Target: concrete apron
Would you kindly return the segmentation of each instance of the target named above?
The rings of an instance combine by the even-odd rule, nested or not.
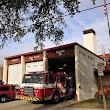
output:
[[[59,110],[105,110],[103,109],[96,109],[84,108],[63,108]],[[105,109],[108,110],[110,109]]]

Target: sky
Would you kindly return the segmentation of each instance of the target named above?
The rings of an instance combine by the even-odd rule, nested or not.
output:
[[[99,8],[98,8],[83,12],[75,14],[74,17],[66,16],[65,18],[67,25],[67,26],[64,30],[64,37],[61,44],[62,45],[70,43],[72,43],[76,42],[82,45],[83,47],[83,31],[87,29],[91,29],[92,28],[96,33],[97,46],[98,54],[103,54],[102,45],[105,50],[105,53],[110,53],[110,38],[108,30],[107,19],[105,15],[104,14],[104,9],[105,8],[101,7]],[[18,43],[12,42],[7,45],[2,49],[0,49],[0,64],[3,64],[3,61],[5,57],[11,56],[23,53],[34,51],[34,47],[36,46],[34,36],[32,33],[29,33],[23,38],[21,40],[22,43]],[[105,2],[102,0],[96,0],[96,5],[93,5],[91,1],[92,0],[78,0],[81,1],[79,9],[80,11],[85,9],[92,8],[92,7],[101,5]],[[45,44],[45,48],[54,47],[55,47],[55,44],[52,42],[48,40],[47,40],[43,43]],[[110,5],[107,5],[108,11],[109,23],[110,21]],[[107,3],[110,3],[110,0],[106,0]]]

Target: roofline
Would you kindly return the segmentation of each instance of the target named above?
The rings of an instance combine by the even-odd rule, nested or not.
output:
[[[94,55],[103,60],[105,59],[102,58],[98,55],[97,55],[91,51],[84,47],[78,43],[76,44],[81,47]]]
[[[85,34],[94,33],[92,34],[96,35],[96,32],[92,29],[88,29],[83,31],[83,35]]]
[[[36,51],[30,52],[25,53],[12,56],[6,57],[3,59],[9,60],[7,59],[17,58],[21,56],[25,56],[32,55],[35,53],[37,54],[38,53],[43,53],[43,51],[48,51],[46,52],[50,51],[63,48],[66,47],[68,47],[73,46],[77,44],[76,42],[72,43],[63,45],[50,48],[48,48]]]
[[[110,55],[108,52],[107,54],[104,55]],[[103,56],[101,53],[99,56]]]
[[[48,51],[46,52],[50,51],[63,48],[72,46],[77,45],[86,50],[89,52],[103,60],[103,58],[100,58],[101,57],[97,55],[84,47],[78,43],[76,42],[72,43],[63,45],[50,48],[40,50],[31,52],[23,53],[25,54],[20,54],[12,56],[10,56],[3,59],[9,60],[7,59],[17,58],[22,56],[26,56],[35,54],[36,52],[36,54],[39,53],[43,53],[43,51]]]

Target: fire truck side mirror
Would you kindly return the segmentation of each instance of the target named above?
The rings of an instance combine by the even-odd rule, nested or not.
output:
[[[13,91],[15,88],[15,86],[13,85],[11,87]]]
[[[58,81],[58,77],[56,75],[55,80],[56,84]]]

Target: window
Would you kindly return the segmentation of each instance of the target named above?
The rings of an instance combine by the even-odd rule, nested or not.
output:
[[[46,77],[46,83],[52,83],[52,75],[47,74]]]
[[[42,74],[34,74],[33,76],[32,74],[32,79],[33,81],[31,82],[36,83],[41,83],[39,84],[43,83],[44,75]]]
[[[34,65],[35,68],[37,65]]]
[[[8,87],[0,87],[0,91],[8,91]]]
[[[60,76],[60,82],[64,82],[65,81],[65,77],[64,76]]]
[[[44,77],[45,76],[41,73],[42,74],[37,74],[25,75],[23,79],[23,83],[39,83],[39,84],[43,83]]]
[[[107,59],[107,64],[110,64],[110,58]]]

